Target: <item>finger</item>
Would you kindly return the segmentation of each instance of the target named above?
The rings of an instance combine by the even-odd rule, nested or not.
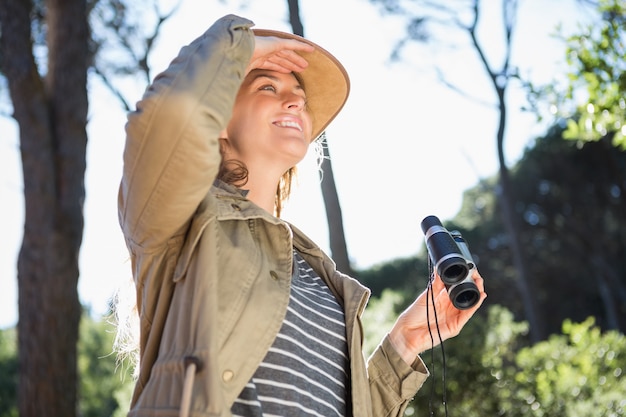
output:
[[[293,39],[287,39],[275,38],[279,40],[277,44],[279,50],[289,50],[305,52],[313,52],[315,48],[310,44]]]
[[[280,51],[257,58],[251,62],[248,68],[248,72],[254,69],[259,69],[275,71],[283,73],[298,72],[305,70],[309,63],[304,58],[293,51]]]
[[[473,272],[472,277],[473,280],[477,286],[481,294],[485,293],[484,279],[482,277],[476,268]]]
[[[432,281],[432,288],[435,294],[439,294],[445,287],[445,284],[436,272],[432,272],[434,273],[434,278]]]
[[[304,70],[308,65],[308,63],[305,58],[304,58],[294,51],[288,50],[282,50],[269,57],[269,61],[273,64],[286,70],[291,71],[295,71],[299,72]]]

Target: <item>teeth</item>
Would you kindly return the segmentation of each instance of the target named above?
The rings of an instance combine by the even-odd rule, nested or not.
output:
[[[291,121],[280,121],[276,123],[277,126],[282,127],[289,127],[298,129],[299,131],[303,131],[302,130],[299,124],[295,122]]]

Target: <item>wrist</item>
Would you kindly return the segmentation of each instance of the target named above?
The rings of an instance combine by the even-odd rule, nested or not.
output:
[[[391,345],[399,356],[409,365],[413,364],[416,358],[423,350],[416,349],[412,347],[407,343],[406,339],[401,332],[393,329],[388,335],[388,339]]]

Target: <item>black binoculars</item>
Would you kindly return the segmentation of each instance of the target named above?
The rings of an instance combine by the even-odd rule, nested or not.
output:
[[[472,274],[475,267],[468,245],[458,231],[448,231],[436,216],[428,216],[422,220],[421,226],[425,237],[428,252],[435,269],[445,285],[452,304],[458,309],[468,309],[474,306],[480,299],[480,293],[472,278]]]

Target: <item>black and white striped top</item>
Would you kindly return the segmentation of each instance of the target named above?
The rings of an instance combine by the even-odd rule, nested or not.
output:
[[[349,408],[349,382],[348,377],[349,363],[343,310],[327,286],[298,253],[294,251],[299,273],[294,275],[286,317],[274,343],[252,378],[233,405],[231,410],[233,415],[238,417],[311,416],[329,417],[334,416],[346,416]]]

